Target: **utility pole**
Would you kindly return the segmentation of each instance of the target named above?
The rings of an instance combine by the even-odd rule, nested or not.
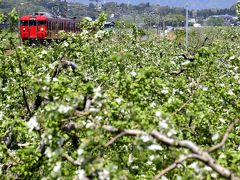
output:
[[[188,3],[186,6],[186,48],[188,51],[188,44],[189,46],[188,42],[189,44],[188,37],[189,39],[188,34],[188,20],[189,22],[188,17]]]

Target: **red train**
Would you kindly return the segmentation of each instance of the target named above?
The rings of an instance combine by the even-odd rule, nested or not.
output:
[[[58,35],[59,31],[71,32],[75,32],[79,31],[79,29],[77,25],[79,22],[78,20],[74,19],[58,17],[54,17],[54,16],[48,13],[44,12],[38,12],[33,15],[26,15],[21,17],[20,20],[20,34],[23,42],[29,41],[30,42],[39,42],[50,41],[54,40],[59,39]]]

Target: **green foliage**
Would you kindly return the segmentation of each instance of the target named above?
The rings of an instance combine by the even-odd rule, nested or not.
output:
[[[240,1],[238,1],[236,5],[236,13],[239,21],[240,17]]]
[[[215,17],[210,17],[207,21],[207,25],[212,26],[222,26],[224,22],[225,21],[221,18]]]
[[[15,8],[10,12],[9,11],[8,15],[10,23],[11,27],[10,25],[10,30],[13,31],[18,29],[18,26],[19,16]]]
[[[1,34],[0,42],[0,135],[1,139],[0,150],[0,176],[4,178],[21,179],[30,179],[38,177],[49,179],[61,178],[66,179],[150,179],[173,162],[182,154],[188,153],[185,149],[168,147],[164,144],[160,144],[148,136],[133,137],[123,136],[110,146],[105,146],[115,135],[103,130],[102,125],[112,125],[118,128],[139,129],[149,132],[155,129],[171,137],[191,140],[206,149],[220,141],[228,126],[239,114],[239,44],[239,37],[235,29],[221,30],[221,39],[212,39],[210,43],[189,52],[195,60],[189,61],[180,54],[185,54],[185,48],[180,47],[178,42],[169,41],[165,39],[147,39],[143,41],[141,37],[143,33],[134,26],[126,30],[103,30],[102,25],[106,18],[103,13],[98,20],[94,22],[86,20],[82,22],[80,32],[76,34],[70,33],[63,33],[64,41],[59,43],[53,43],[47,47],[42,46],[34,47],[25,46],[17,47],[15,38],[10,34]],[[212,154],[218,163],[239,174],[239,128],[236,129],[222,149]],[[221,178],[203,164],[191,161],[187,161],[179,168],[166,175],[170,180],[182,177],[187,179],[214,178]],[[10,51],[5,50],[6,45],[10,47]]]

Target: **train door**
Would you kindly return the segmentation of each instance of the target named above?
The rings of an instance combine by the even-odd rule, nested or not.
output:
[[[29,35],[30,39],[36,39],[37,37],[37,23],[35,18],[30,18],[29,24],[29,28],[30,32],[29,30]]]

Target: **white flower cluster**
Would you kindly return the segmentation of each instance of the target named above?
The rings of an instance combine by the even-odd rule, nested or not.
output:
[[[215,141],[219,139],[219,133],[217,133],[212,136],[212,141]]]
[[[34,129],[39,130],[40,128],[39,124],[38,124],[36,116],[32,116],[34,117],[31,117],[29,121],[28,120],[27,124],[29,128],[29,131],[33,131]]]
[[[172,130],[168,131],[167,135],[168,137],[172,137],[172,136],[177,134],[177,133],[174,129],[170,129]]]
[[[134,71],[133,71],[129,73],[131,74],[130,75],[134,77],[138,74]]]
[[[53,173],[54,171],[55,173],[59,171],[61,168],[61,162],[57,162],[53,169]]]
[[[203,90],[204,91],[208,91],[208,87],[207,86],[199,85],[199,88]]]
[[[153,144],[149,146],[148,149],[154,151],[158,151],[156,150],[160,151],[163,150],[162,146],[158,144]]]
[[[166,94],[170,93],[169,92],[168,88],[164,88],[165,89],[161,90],[161,93]]]
[[[101,90],[102,90],[100,86],[98,86],[98,87],[93,89],[94,95],[93,99],[97,99],[98,97],[102,97],[102,95]]]
[[[149,142],[151,139],[152,141],[152,137],[147,134],[143,135],[139,138],[144,142]]]
[[[103,171],[98,173],[98,176],[100,180],[110,180],[110,174],[108,170],[104,169]]]
[[[49,147],[47,147],[45,151],[45,155],[49,158],[53,157],[54,155],[54,153],[53,153],[51,148]]]
[[[69,111],[73,109],[72,107],[63,105],[60,105],[58,108],[58,112],[62,114],[65,114],[69,112]]]
[[[164,129],[168,128],[168,124],[166,120],[160,120],[158,125],[160,129]]]
[[[69,45],[70,44],[66,41],[64,41],[63,44],[64,47],[68,47]]]
[[[85,170],[81,169],[80,169],[76,171],[76,179],[83,180],[88,179],[86,178],[86,174]]]
[[[151,108],[155,108],[156,107],[156,103],[154,102],[153,101],[150,105]]]
[[[193,163],[188,166],[188,167],[192,169],[197,173],[200,171],[200,168],[197,162],[193,162]]]
[[[99,31],[95,34],[95,38],[103,38],[105,34],[105,31],[101,30]]]
[[[77,156],[77,160],[81,165],[84,161],[83,152],[85,151],[81,148],[80,147],[77,151],[78,157]]]
[[[155,115],[157,116],[155,117],[161,118],[162,114],[160,111],[156,111]]]

